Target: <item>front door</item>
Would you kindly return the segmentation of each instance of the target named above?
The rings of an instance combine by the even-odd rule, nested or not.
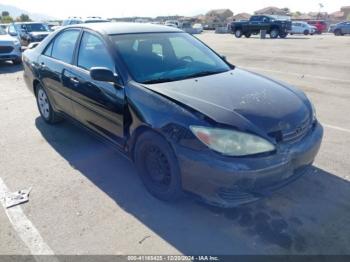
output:
[[[71,91],[75,118],[88,127],[114,143],[121,146],[124,144],[124,125],[125,95],[123,87],[111,83],[96,81],[91,79],[89,71],[92,67],[104,67],[116,72],[115,64],[105,43],[101,37],[91,32],[85,31],[82,35],[75,64],[70,70],[66,70],[63,77],[66,79],[67,86]]]

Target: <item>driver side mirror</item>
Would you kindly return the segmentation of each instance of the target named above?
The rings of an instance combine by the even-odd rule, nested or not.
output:
[[[17,32],[11,31],[9,31],[9,35],[13,36],[17,36],[18,35]]]
[[[90,77],[94,80],[98,81],[107,82],[118,83],[118,75],[114,73],[109,69],[102,67],[94,67],[90,69]]]
[[[227,57],[225,55],[221,55],[221,58],[225,61],[227,61]]]

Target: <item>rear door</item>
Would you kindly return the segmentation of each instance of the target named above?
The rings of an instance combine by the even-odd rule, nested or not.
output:
[[[73,62],[74,52],[81,30],[79,29],[70,29],[62,32],[54,38],[41,55],[38,61],[40,73],[40,77],[56,110],[59,110],[73,116],[73,109],[71,101],[71,90],[65,85],[66,79],[63,77],[66,71],[72,67],[71,63]]]
[[[261,17],[259,16],[252,16],[248,23],[249,30],[252,32],[259,31],[259,27],[260,27],[259,25]]]
[[[118,145],[123,145],[124,141],[124,124],[125,96],[123,87],[117,85],[113,83],[103,82],[92,80],[90,76],[90,69],[93,67],[105,67],[116,73],[116,69],[114,61],[112,58],[111,53],[102,37],[90,31],[84,31],[81,38],[75,61],[75,66],[65,72],[64,76],[67,80],[66,87],[71,90],[71,95],[75,114],[75,118],[88,127]]]

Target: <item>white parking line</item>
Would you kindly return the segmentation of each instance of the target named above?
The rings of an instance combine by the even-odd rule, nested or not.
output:
[[[7,209],[5,206],[4,197],[6,192],[10,192],[3,180],[0,177],[0,201],[8,218],[14,229],[30,251],[31,255],[54,255],[54,253],[50,247],[45,243],[39,232],[31,222],[26,216],[20,206],[15,206],[11,208]],[[56,257],[51,257],[52,261],[59,261],[54,259]],[[39,257],[37,258],[36,260],[40,261]]]
[[[346,80],[342,79],[334,78],[320,76],[307,74],[297,73],[289,72],[274,70],[267,69],[255,67],[248,67],[242,66],[241,68],[249,70],[258,71],[268,72],[280,74],[289,75],[300,77],[302,76],[305,77],[313,78],[322,80],[331,81],[337,82],[350,83],[350,80]]]
[[[350,129],[346,129],[341,127],[325,124],[323,124],[324,127],[337,130],[340,131],[350,133]]]

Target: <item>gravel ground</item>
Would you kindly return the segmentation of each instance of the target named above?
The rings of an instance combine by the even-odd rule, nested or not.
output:
[[[336,37],[332,35],[310,36],[296,36],[281,40],[261,39],[256,37],[236,39],[231,35],[216,35],[212,33],[204,33],[198,37],[236,65],[292,84],[304,90],[314,102],[320,122],[325,125],[325,135],[323,145],[311,171],[304,177],[268,198],[239,208],[224,210],[207,206],[190,199],[174,204],[160,202],[147,193],[129,161],[82,130],[67,122],[54,126],[47,125],[40,119],[34,98],[26,88],[22,79],[22,68],[8,63],[0,63],[0,177],[12,191],[33,186],[29,202],[21,206],[25,215],[40,233],[43,241],[57,254],[259,254],[350,254],[350,146],[350,37]],[[31,252],[9,220],[4,209],[0,207],[0,254],[27,254]]]

